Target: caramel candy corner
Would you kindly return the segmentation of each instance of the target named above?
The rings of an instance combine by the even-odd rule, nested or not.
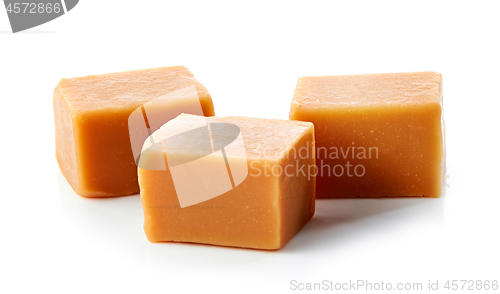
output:
[[[445,165],[444,134],[444,124],[442,108],[442,81],[441,74],[434,72],[303,77],[299,79],[291,104],[290,119],[311,122],[315,124],[318,169],[317,186],[317,198],[382,197],[413,196],[440,197],[442,189]]]
[[[313,217],[315,205],[315,174],[307,170],[315,167],[313,124],[304,122],[238,117],[211,117],[207,118],[191,115],[180,115],[155,132],[145,144],[138,173],[145,221],[144,227],[147,238],[152,242],[188,242],[237,247],[274,250],[282,247]],[[301,172],[296,172],[301,167]]]
[[[136,162],[137,158],[132,149],[139,144],[139,151],[148,135],[148,128],[153,131],[170,119],[184,112],[210,116],[214,114],[212,100],[206,88],[197,81],[189,70],[182,66],[174,66],[65,79],[60,81],[54,91],[53,102],[54,107],[56,156],[61,172],[76,193],[85,197],[96,197],[119,196],[139,193]],[[189,96],[186,100],[182,96],[188,92]],[[149,126],[143,114],[149,118]]]

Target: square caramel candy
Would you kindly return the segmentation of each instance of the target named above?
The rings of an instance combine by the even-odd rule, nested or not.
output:
[[[315,182],[314,129],[311,123],[305,122],[239,117],[206,117],[191,115],[180,115],[163,126],[146,141],[140,158],[138,174],[145,219],[144,227],[147,238],[152,242],[168,241],[201,243],[217,245],[271,250],[281,248],[312,218],[315,208]]]
[[[315,76],[299,78],[293,97],[289,119],[312,122],[315,127],[318,174],[317,179],[317,198],[380,197],[415,196],[441,197],[444,169],[444,129],[442,105],[442,81],[441,74],[434,72],[376,74],[333,76]]]
[[[137,177],[137,162],[145,139],[154,131],[166,122],[182,113],[190,113],[209,116],[214,115],[212,100],[206,88],[197,81],[189,70],[182,66],[175,66],[90,76],[77,78],[62,79],[55,89],[53,98],[55,121],[56,156],[61,172],[77,194],[87,197],[99,197],[129,195],[139,193],[139,187]]]

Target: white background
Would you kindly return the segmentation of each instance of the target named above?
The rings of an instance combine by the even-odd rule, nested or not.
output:
[[[336,283],[366,279],[373,283],[422,283],[425,290],[429,281],[439,280],[440,289],[448,279],[500,280],[499,145],[500,22],[498,2],[383,2],[255,1],[239,4],[235,1],[114,1],[82,0],[72,11],[58,19],[22,33],[11,34],[6,11],[0,11],[0,85],[2,142],[1,147],[2,164],[0,218],[0,293],[148,293],[179,293],[183,292],[214,293],[289,293],[291,279],[303,283],[330,280]],[[213,98],[217,116],[236,115],[287,119],[292,95],[298,76],[414,71],[439,71],[443,74],[449,177],[445,196],[435,199],[318,200],[316,216],[281,250],[274,252],[183,244],[153,244],[148,242],[142,229],[143,217],[139,196],[92,200],[77,196],[60,174],[54,155],[52,92],[60,78],[171,65],[186,65],[209,90]]]

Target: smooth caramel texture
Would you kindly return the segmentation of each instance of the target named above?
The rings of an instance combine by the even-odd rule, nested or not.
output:
[[[315,126],[318,170],[316,198],[385,197],[414,196],[441,197],[444,168],[444,124],[442,118],[442,83],[441,74],[434,72],[375,74],[360,75],[303,77],[299,79],[293,97],[289,119],[312,122]],[[358,165],[364,165],[365,172],[361,177],[354,174],[353,168]],[[344,175],[338,166],[334,174],[331,167],[338,165],[344,166]],[[351,177],[347,173],[347,162],[351,165]],[[362,167],[356,170],[361,175]]]
[[[139,181],[145,221],[144,227],[147,238],[152,242],[172,241],[177,242],[188,242],[259,249],[278,249],[285,245],[313,216],[315,207],[315,177],[300,174],[289,176],[277,171],[288,165],[315,165],[314,146],[314,132],[313,125],[309,123],[255,118],[233,117],[211,117],[205,119],[209,123],[232,123],[240,127],[246,153],[245,162],[231,156],[231,146],[226,147],[227,161],[247,165],[249,174],[241,183],[231,190],[219,196],[191,206],[181,208],[170,170],[148,170],[139,168]],[[189,157],[196,153],[202,139],[197,136],[163,144],[170,144],[168,156],[165,147],[160,147],[152,151],[160,153],[167,162],[172,159]],[[189,127],[196,116],[182,115],[168,123]],[[301,158],[294,156],[294,149],[309,146],[308,155]],[[224,160],[220,157],[211,159],[202,169],[217,169],[215,162]],[[152,135],[156,138],[168,137],[163,127]],[[159,160],[162,156],[153,155],[150,153],[147,160]],[[205,179],[194,175],[190,181],[204,181]]]
[[[85,197],[96,197],[119,196],[140,193],[137,178],[137,168],[134,158],[129,137],[128,120],[130,114],[138,107],[162,95],[191,86],[195,86],[204,115],[215,115],[212,100],[206,88],[197,81],[189,70],[182,66],[176,66],[88,76],[61,80],[55,89],[53,97],[56,135],[56,157],[62,173],[76,193]]]

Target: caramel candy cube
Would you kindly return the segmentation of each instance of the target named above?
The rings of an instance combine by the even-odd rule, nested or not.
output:
[[[62,173],[76,193],[85,197],[99,197],[129,195],[139,193],[136,163],[140,152],[145,139],[167,121],[183,112],[209,116],[214,115],[212,100],[206,88],[197,81],[189,70],[182,66],[175,66],[90,76],[77,78],[62,79],[55,89],[53,98],[55,121],[56,157]]]
[[[380,197],[413,196],[440,197],[442,188],[444,169],[444,128],[442,106],[442,79],[440,74],[435,72],[419,72],[415,73],[371,74],[360,75],[301,77],[298,81],[291,105],[290,119],[311,122],[315,125],[316,135],[316,151],[318,171],[317,186],[317,198]]]
[[[181,115],[166,124],[153,134],[145,143],[139,166],[139,181],[145,221],[144,227],[147,238],[152,242],[172,241],[177,242],[188,242],[259,249],[280,249],[313,217],[315,205],[315,179],[314,132],[312,123],[292,121],[237,117],[204,117],[192,115]]]

